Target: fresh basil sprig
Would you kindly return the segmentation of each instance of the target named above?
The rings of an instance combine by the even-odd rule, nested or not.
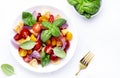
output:
[[[60,31],[59,26],[63,25],[66,21],[65,19],[61,18],[60,19],[56,19],[53,23],[51,23],[47,21],[43,21],[42,24],[44,27],[48,29],[49,30],[46,30],[42,31],[41,38],[42,41],[45,42],[52,36],[58,37],[59,35],[60,37]]]
[[[7,64],[2,64],[1,67],[2,71],[7,75],[10,76],[14,74],[14,69],[11,65]]]
[[[32,14],[28,12],[23,12],[22,15],[22,20],[25,22],[23,23],[29,26],[33,26],[34,23],[35,25],[36,21]]]
[[[50,55],[47,54],[43,51],[42,50],[41,59],[40,57],[42,67],[46,66],[50,61]]]
[[[33,48],[36,44],[36,42],[30,40],[28,41],[23,42],[25,43],[20,44],[20,48],[27,50],[29,50]]]

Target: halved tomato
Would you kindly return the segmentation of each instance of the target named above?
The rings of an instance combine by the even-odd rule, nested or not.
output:
[[[32,28],[35,33],[38,33],[42,30],[40,29],[44,29],[43,28],[42,24],[38,23],[35,23]]]
[[[27,57],[23,57],[23,60],[28,63],[32,60],[32,57],[29,55],[25,56]]]
[[[70,42],[67,40],[66,39],[66,44],[64,50],[66,53],[67,51],[68,50],[70,46]]]
[[[27,37],[31,35],[30,31],[26,28],[24,28],[20,31],[20,35],[24,38],[26,39]]]
[[[14,38],[16,41],[22,39],[22,37],[18,32],[14,37]]]
[[[43,43],[39,40],[37,40],[37,43],[33,49],[34,50],[38,51],[40,48],[42,44]]]
[[[53,23],[54,21],[54,16],[52,15],[50,15],[49,19],[48,19],[50,23]]]
[[[60,58],[56,56],[57,55],[52,54],[51,53],[50,58],[52,61],[56,61]]]
[[[44,49],[47,54],[52,54],[53,52],[52,46],[50,45],[49,45],[44,48],[46,49]]]

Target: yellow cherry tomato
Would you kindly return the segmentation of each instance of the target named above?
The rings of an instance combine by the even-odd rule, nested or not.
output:
[[[48,21],[48,18],[46,16],[42,16],[40,17],[39,18],[39,22],[46,21]]]
[[[21,49],[19,50],[19,54],[22,58],[23,57],[27,55],[27,50]]]
[[[71,40],[73,36],[71,32],[68,32],[66,35],[66,40],[70,40],[69,41]]]
[[[57,43],[56,39],[54,38],[51,39],[52,45],[53,46],[55,46]]]

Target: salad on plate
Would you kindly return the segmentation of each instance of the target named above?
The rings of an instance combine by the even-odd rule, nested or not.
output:
[[[50,63],[55,64],[59,64],[62,59],[65,59],[68,52],[67,52],[70,46],[70,41],[71,41],[73,36],[71,32],[68,29],[69,26],[66,19],[65,19],[58,14],[56,15],[52,14],[51,12],[47,10],[48,11],[40,12],[35,11],[31,12],[26,12],[28,11],[22,12],[22,19],[16,27],[15,25],[14,32],[15,30],[15,35],[13,37],[14,40],[16,45],[18,45],[17,50],[19,55],[24,61],[25,62],[34,67],[38,67],[40,64],[43,68],[44,67]]]

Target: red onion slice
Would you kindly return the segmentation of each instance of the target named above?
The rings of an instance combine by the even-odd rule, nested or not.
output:
[[[38,58],[36,59],[40,58],[40,55],[38,51],[32,51],[34,52],[30,55],[34,58]]]
[[[67,25],[69,24],[65,23],[59,28],[61,29],[65,29],[69,26]]]
[[[23,30],[24,28],[28,29],[32,29],[32,27],[30,26],[23,26]]]

